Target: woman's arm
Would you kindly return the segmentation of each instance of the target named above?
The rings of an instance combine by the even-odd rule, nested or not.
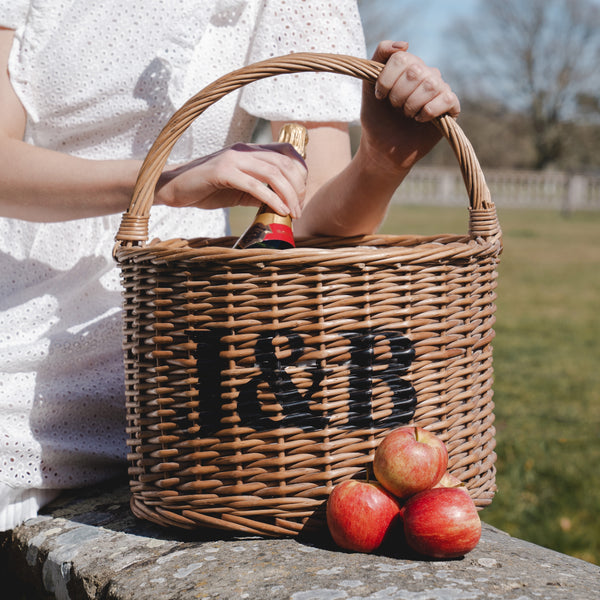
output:
[[[0,29],[0,215],[38,221],[54,221],[115,213],[126,209],[139,167],[138,161],[90,161],[32,146],[22,141],[26,122],[26,113],[10,82],[7,65],[14,34],[12,30]]]
[[[348,158],[349,139],[340,135],[330,136],[331,126],[312,127],[308,149],[309,185],[308,200],[301,217],[295,224],[296,235],[349,235],[368,234],[374,232],[384,219],[392,195],[417,161],[430,151],[440,138],[439,131],[428,121],[445,113],[456,117],[460,110],[458,99],[436,69],[428,67],[421,59],[407,52],[408,43],[387,41],[379,44],[373,59],[386,64],[375,85],[364,84],[361,117],[361,139],[359,147],[353,159]],[[326,166],[331,166],[331,175],[328,180],[323,172]],[[317,176],[313,175],[312,169],[317,169]],[[311,183],[314,176],[318,181]],[[335,156],[335,164],[330,163]]]
[[[26,124],[26,113],[11,84],[8,71],[8,59],[13,40],[14,31],[0,28],[0,216],[43,222],[61,221],[123,212],[128,208],[141,160],[88,160],[31,145],[22,141]],[[173,206],[197,206],[205,209],[238,205],[257,205],[264,201],[280,213],[299,216],[305,192],[306,168],[300,160],[290,152],[290,148],[279,145],[255,146],[240,144],[186,164],[166,169],[157,186],[155,203]]]
[[[351,235],[355,233],[369,233],[375,231],[385,216],[389,201],[399,183],[398,178],[393,177],[388,181],[377,164],[370,166],[358,155],[352,160],[348,125],[341,123],[309,123],[302,123],[307,128],[309,141],[306,150],[306,162],[308,170],[306,197],[306,202],[301,217],[294,222],[294,232],[299,237],[307,235]],[[275,140],[283,122],[272,122],[272,133]]]
[[[390,199],[403,178],[395,176],[389,177],[378,164],[369,164],[368,157],[363,158],[360,146],[353,160],[350,155],[350,139],[347,125],[323,124],[317,127],[307,123],[309,131],[309,141],[306,160],[308,168],[307,201],[301,216],[294,224],[294,232],[298,237],[314,235],[337,235],[344,236],[372,233],[378,228],[386,215]]]

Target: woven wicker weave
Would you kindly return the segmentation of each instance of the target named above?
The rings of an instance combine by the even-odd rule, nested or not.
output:
[[[173,145],[195,118],[225,94],[255,80],[274,75],[311,71],[340,73],[374,82],[383,65],[354,57],[317,54],[296,54],[258,63],[226,75],[189,100],[169,121],[144,160],[128,212],[123,217],[115,249],[124,288],[124,337],[132,509],[136,515],[163,525],[191,528],[208,527],[267,535],[293,535],[323,525],[323,506],[334,485],[343,479],[364,476],[379,441],[390,429],[408,422],[436,432],[448,445],[451,472],[463,481],[480,509],[491,502],[495,489],[495,467],[492,386],[492,347],[497,263],[501,250],[501,234],[494,207],[473,149],[454,120],[444,116],[435,122],[455,152],[470,200],[468,235],[412,236],[375,236],[299,240],[296,250],[232,250],[233,238],[148,241],[147,225],[155,186]]]

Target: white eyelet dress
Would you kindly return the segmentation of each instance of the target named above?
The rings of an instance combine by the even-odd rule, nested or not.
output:
[[[89,159],[143,158],[165,122],[181,104],[219,76],[248,63],[297,51],[330,52],[363,56],[366,50],[355,0],[102,0],[0,0],[0,25],[16,31],[8,67],[12,83],[28,114],[25,142]],[[92,485],[126,471],[126,458],[119,279],[111,253],[121,214],[56,223],[38,223],[0,217],[0,530],[6,530],[31,517],[61,489]],[[360,107],[360,81],[339,75],[306,74],[282,76],[249,85],[211,106],[178,141],[169,162],[181,162],[206,155],[235,142],[249,140],[258,117],[271,120],[357,121]],[[227,233],[226,210],[172,209],[158,205],[151,210],[150,238],[221,236]]]

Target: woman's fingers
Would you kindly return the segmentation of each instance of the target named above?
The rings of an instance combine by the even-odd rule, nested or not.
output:
[[[221,180],[217,187],[219,191],[224,192],[235,189],[243,194],[231,196],[231,200],[227,204],[231,206],[239,204],[244,205],[255,205],[261,202],[269,206],[278,213],[282,215],[290,215],[295,218],[299,217],[303,199],[303,194],[294,189],[285,177],[281,177],[260,165],[256,168],[246,170],[240,169],[231,170],[225,180]],[[226,197],[224,193],[220,196]]]
[[[402,96],[408,96],[413,89],[419,84],[419,78],[420,74],[418,69],[419,65],[414,63],[421,60],[404,51],[391,51],[387,59],[385,65],[378,78],[375,85],[375,94],[378,99],[383,99],[390,96],[392,89],[396,88],[394,99],[398,102],[402,101]]]
[[[460,114],[460,103],[458,97],[448,88],[425,103],[422,103],[421,108],[415,113],[414,117],[417,121],[426,122],[431,120],[436,117],[447,114],[455,118]]]
[[[289,144],[275,144],[271,146],[258,146],[255,150],[251,150],[245,160],[238,161],[237,169],[248,177],[246,187],[246,191],[259,200],[269,205],[281,214],[291,214],[295,219],[300,216],[305,194],[307,171],[303,160]],[[239,152],[239,148],[236,144],[230,151]]]
[[[373,58],[386,63],[375,85],[375,95],[379,100],[387,98],[392,106],[403,111],[406,116],[424,122],[446,113],[456,117],[460,111],[460,105],[458,99],[449,86],[443,79],[439,70],[425,64],[423,60],[407,52],[407,44],[403,42],[392,42],[386,41],[379,45]]]

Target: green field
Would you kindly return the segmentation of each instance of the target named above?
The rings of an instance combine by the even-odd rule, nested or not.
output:
[[[496,335],[494,342],[495,391],[498,467],[497,481],[499,490],[491,506],[482,511],[483,520],[515,536],[600,565],[600,212],[576,213],[566,218],[552,211],[499,209],[504,241],[504,249],[499,269]],[[464,233],[467,228],[466,209],[393,206],[381,231],[389,233]],[[237,233],[252,217],[242,209],[232,213],[233,230]]]

